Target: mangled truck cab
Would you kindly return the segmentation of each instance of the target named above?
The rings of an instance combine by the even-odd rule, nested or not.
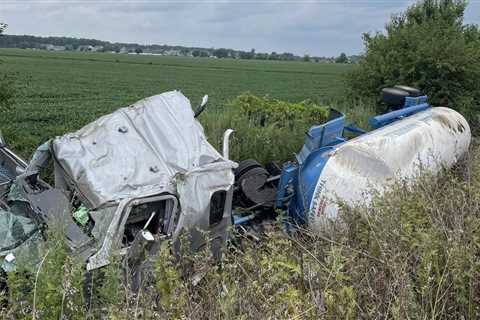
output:
[[[138,254],[158,250],[158,244],[167,239],[173,240],[176,248],[181,234],[187,234],[193,251],[208,246],[217,257],[226,240],[228,227],[231,223],[231,208],[234,179],[233,170],[237,164],[228,159],[228,130],[224,143],[225,157],[209,144],[188,99],[179,91],[171,91],[144,99],[128,107],[122,108],[91,123],[76,132],[52,139],[38,148],[28,165],[3,145],[0,165],[2,200],[2,232],[12,233],[13,220],[19,220],[24,229],[23,236],[17,236],[9,243],[3,243],[0,253],[5,258],[14,259],[17,252],[34,236],[42,238],[45,229],[54,226],[61,226],[68,246],[74,254],[83,258],[89,271],[109,264],[115,252],[123,253],[135,260],[134,248],[142,247]],[[41,171],[48,166],[53,166],[56,187],[50,186],[38,178]],[[15,209],[16,202],[22,202],[23,209]],[[200,109],[204,109],[205,99]]]

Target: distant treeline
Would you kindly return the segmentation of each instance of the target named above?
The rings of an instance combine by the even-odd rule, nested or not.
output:
[[[343,53],[337,57],[318,57],[306,55],[302,56],[295,55],[287,52],[281,53],[274,52],[268,53],[258,53],[253,49],[246,51],[222,48],[208,48],[162,45],[144,45],[133,43],[114,43],[93,39],[89,39],[66,37],[42,37],[27,35],[7,35],[5,34],[0,37],[0,48],[11,48],[36,49],[54,51],[81,51],[104,52],[127,53],[168,55],[177,56],[209,57],[224,58],[247,59],[270,60],[297,61],[323,62],[330,63],[354,63],[358,61],[358,56],[347,56]]]

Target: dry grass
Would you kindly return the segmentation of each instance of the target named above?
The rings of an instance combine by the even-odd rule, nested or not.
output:
[[[240,244],[228,248],[220,265],[213,263],[206,253],[188,254],[182,258],[182,263],[175,263],[166,246],[154,261],[154,267],[149,281],[145,282],[139,295],[135,295],[122,285],[120,263],[115,263],[102,271],[102,282],[95,282],[94,297],[88,311],[81,290],[82,269],[63,253],[61,242],[53,242],[52,246],[56,253],[47,257],[37,285],[36,318],[57,318],[61,314],[68,319],[105,317],[114,319],[149,318],[182,319],[457,319],[474,319],[480,317],[480,150],[476,145],[467,158],[452,171],[443,173],[435,177],[424,177],[412,188],[399,183],[386,195],[376,198],[374,208],[343,208],[343,222],[329,237],[312,234],[305,229],[292,236],[283,233],[281,223],[274,223],[267,228],[262,240],[258,242],[239,234]],[[24,289],[31,280],[14,276],[11,280],[10,308],[4,312],[12,318],[32,318],[32,292]],[[195,285],[185,274],[203,274],[201,281]],[[189,261],[195,262],[193,271]]]

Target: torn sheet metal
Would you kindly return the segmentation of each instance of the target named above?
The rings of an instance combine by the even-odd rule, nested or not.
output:
[[[50,149],[56,164],[56,181],[65,180],[64,186],[71,187],[90,211],[91,217],[95,224],[92,234],[96,235],[98,251],[89,258],[87,265],[88,269],[98,268],[108,263],[113,250],[125,244],[121,241],[127,231],[130,212],[141,202],[148,202],[161,196],[161,201],[172,201],[176,204],[161,214],[171,218],[161,218],[171,227],[161,230],[165,234],[172,233],[174,240],[185,229],[191,234],[192,246],[198,248],[206,244],[197,233],[209,231],[221,246],[226,240],[227,228],[230,223],[229,218],[232,188],[234,180],[233,169],[237,164],[224,158],[208,143],[201,125],[195,118],[189,100],[178,91],[172,91],[142,100],[128,107],[120,109],[95,121],[76,132],[52,140]],[[209,222],[211,197],[217,191],[225,191],[229,200],[223,204],[224,218],[213,226]],[[98,213],[107,209],[112,214],[104,218]],[[48,159],[41,151],[37,159]],[[214,250],[219,252],[220,247]]]
[[[54,139],[52,143],[52,148],[57,161],[87,201],[91,209],[100,207],[108,203],[127,198],[139,197],[147,193],[156,193],[173,190],[171,184],[176,173],[185,173],[211,163],[225,161],[219,153],[207,142],[202,126],[194,118],[189,100],[178,91],[172,91],[142,100],[128,107],[120,109],[95,121],[76,132]],[[233,167],[233,163],[227,161]]]
[[[202,246],[206,245],[205,236],[202,231],[210,231],[211,235],[209,244],[213,253],[218,255],[222,246],[226,243],[227,237],[225,230],[231,222],[231,211],[234,177],[231,165],[228,163],[213,163],[196,169],[177,177],[177,187],[182,209],[182,213],[179,218],[178,226],[175,231],[174,239],[178,238],[183,229],[191,230],[190,237],[192,250],[199,250]],[[221,197],[213,197],[219,193],[224,193]],[[220,209],[218,213],[214,212],[215,207]]]
[[[8,253],[13,251],[27,240],[40,231],[38,225],[31,219],[23,216],[17,215],[9,211],[0,209],[0,256],[6,256]]]
[[[201,125],[194,117],[189,100],[178,91],[172,91],[148,98],[104,116],[76,132],[52,139],[39,147],[11,190],[9,202],[17,201],[39,208],[39,221],[49,227],[60,224],[65,234],[66,243],[75,255],[82,257],[87,263],[87,270],[95,269],[108,264],[113,253],[119,249],[128,250],[139,232],[147,231],[152,233],[155,239],[176,239],[184,231],[189,234],[195,249],[205,246],[209,240],[200,236],[207,232],[216,244],[211,248],[217,255],[226,240],[230,217],[234,162],[224,158],[208,143]],[[56,188],[52,188],[37,179],[38,173],[49,165],[53,158]]]

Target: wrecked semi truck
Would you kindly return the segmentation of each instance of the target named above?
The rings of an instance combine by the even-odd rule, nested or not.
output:
[[[72,253],[85,261],[87,270],[93,270],[108,264],[114,252],[120,252],[127,255],[131,261],[140,263],[146,251],[156,252],[161,241],[178,239],[182,233],[188,233],[193,251],[207,245],[203,232],[208,232],[211,237],[209,246],[217,256],[227,240],[227,228],[230,224],[235,162],[230,161],[218,152],[208,143],[201,125],[195,118],[189,100],[176,90],[148,98],[104,116],[76,132],[52,139],[38,148],[28,165],[3,144],[0,152],[2,204],[0,231],[8,236],[0,249],[0,253],[8,263],[4,269],[9,272],[17,262],[23,264],[37,255],[24,256],[25,247],[36,246],[45,239],[47,229],[54,228],[62,231],[68,247]],[[40,172],[53,164],[55,187],[51,187],[39,178]],[[206,98],[200,107],[200,112],[206,104]]]
[[[304,145],[293,161],[277,166],[264,166],[253,160],[242,161],[238,165],[229,159],[228,152],[230,129],[224,134],[223,155],[216,151],[207,141],[202,127],[196,118],[205,108],[206,99],[194,113],[188,100],[178,90],[147,98],[99,119],[76,132],[52,139],[38,149],[28,165],[3,144],[0,153],[2,198],[1,229],[8,239],[0,249],[4,270],[14,270],[15,261],[22,258],[31,246],[42,246],[46,228],[59,227],[63,230],[68,247],[85,261],[87,270],[97,269],[108,264],[115,253],[119,252],[127,256],[129,263],[140,265],[149,253],[156,254],[160,241],[171,240],[174,244],[174,250],[178,249],[180,234],[187,234],[193,251],[209,246],[218,258],[227,239],[229,225],[249,227],[275,216],[279,209],[288,213],[289,226],[306,225],[318,232],[323,232],[338,219],[338,200],[353,205],[360,203],[370,204],[370,190],[384,191],[397,179],[413,180],[423,171],[437,172],[443,167],[451,167],[467,152],[471,137],[469,125],[459,113],[447,108],[429,106],[426,96],[414,88],[401,86],[384,89],[383,98],[390,112],[371,118],[372,131],[368,132],[351,124],[346,126],[344,114],[332,109],[327,123],[315,125],[307,132]],[[51,187],[39,178],[39,173],[52,162],[56,187]]]

